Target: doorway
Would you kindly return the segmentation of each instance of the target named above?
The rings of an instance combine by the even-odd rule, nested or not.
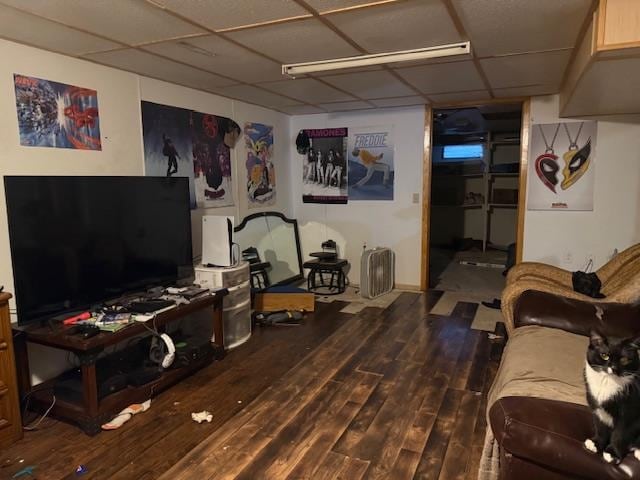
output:
[[[423,222],[425,229],[423,241],[423,285],[440,290],[463,293],[490,301],[499,297],[504,286],[506,268],[520,258],[522,250],[522,230],[524,210],[524,192],[526,169],[526,143],[528,139],[528,101],[448,108],[427,109],[426,123],[424,181],[429,184],[423,190]]]

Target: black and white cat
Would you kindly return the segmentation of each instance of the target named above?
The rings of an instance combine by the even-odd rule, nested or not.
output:
[[[606,337],[600,333],[592,331],[586,359],[585,376],[588,403],[592,410],[595,429],[595,435],[584,442],[585,447],[592,452],[601,454],[606,462],[619,463],[630,451],[640,461],[640,338],[616,339]]]

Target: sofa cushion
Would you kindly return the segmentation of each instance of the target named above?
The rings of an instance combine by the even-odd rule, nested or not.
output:
[[[587,406],[567,402],[529,397],[502,397],[492,405],[489,415],[491,427],[494,435],[504,452],[537,464],[551,470],[564,473],[572,477],[596,480],[640,478],[640,462],[630,455],[618,466],[607,464],[600,456],[587,451],[582,442],[592,434],[591,412]]]

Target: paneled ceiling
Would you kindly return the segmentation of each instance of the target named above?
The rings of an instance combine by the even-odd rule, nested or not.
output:
[[[591,0],[93,0],[0,0],[0,38],[6,39],[260,105],[290,114],[333,112],[430,103],[440,105],[455,102],[509,98],[558,92],[582,27],[595,1]],[[467,40],[471,42],[472,56],[331,72],[290,79],[281,75],[281,64],[426,47]]]

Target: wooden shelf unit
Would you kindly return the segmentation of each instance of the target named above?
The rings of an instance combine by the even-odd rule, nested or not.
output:
[[[77,424],[89,435],[94,435],[101,431],[101,426],[130,404],[144,401],[210,363],[215,356],[213,352],[208,356],[193,362],[188,366],[164,371],[159,378],[141,386],[131,386],[99,399],[96,370],[96,363],[100,354],[107,348],[139,335],[148,329],[141,322],[132,324],[116,332],[103,332],[89,339],[83,339],[66,333],[70,327],[59,327],[52,331],[51,327],[38,325],[14,326],[14,336],[16,340],[16,359],[21,375],[19,379],[21,395],[30,397],[30,408],[42,413],[51,407],[50,415]],[[51,379],[31,388],[29,364],[27,353],[27,343],[33,343],[47,346],[74,353],[80,362],[83,390],[83,397],[80,403],[54,397],[53,392],[57,378]],[[159,330],[170,323],[181,319],[190,314],[211,308],[214,337],[214,352],[220,356],[224,356],[222,312],[222,302],[227,290],[221,290],[170,310],[160,313],[153,319],[145,322]]]
[[[0,293],[0,449],[8,446],[23,437],[23,432],[18,393],[18,384],[14,356],[14,352],[8,302],[12,297],[10,293]]]

